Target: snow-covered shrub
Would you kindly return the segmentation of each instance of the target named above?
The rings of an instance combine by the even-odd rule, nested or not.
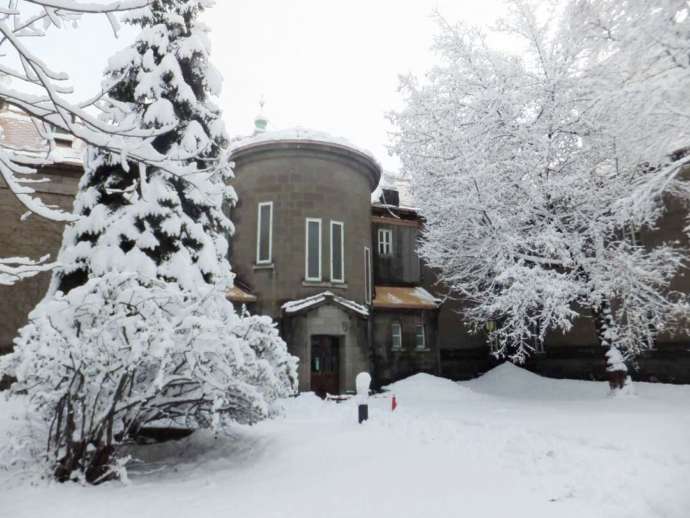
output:
[[[57,479],[62,481],[82,476],[90,483],[111,479],[118,464],[118,447],[134,439],[141,428],[154,423],[166,426],[222,430],[232,423],[253,424],[272,415],[278,410],[277,401],[296,391],[296,364],[270,319],[264,317],[238,316],[222,292],[212,289],[193,295],[174,284],[153,279],[146,280],[134,274],[111,273],[91,279],[84,285],[46,300],[32,312],[29,324],[21,330],[12,354],[0,359],[0,371],[16,376],[13,392],[27,392],[34,417],[38,416],[48,430],[48,457]]]
[[[80,219],[66,227],[49,293],[31,314],[29,324],[22,329],[13,354],[2,360],[1,370],[17,377],[14,392],[26,391],[47,437],[49,460],[58,481],[80,478],[92,483],[118,477],[123,467],[119,446],[135,438],[146,425],[224,430],[230,423],[254,423],[275,413],[277,400],[296,391],[296,359],[290,355],[270,318],[237,314],[224,296],[234,279],[227,256],[233,226],[224,209],[237,199],[227,182],[233,175],[221,110],[210,100],[220,92],[221,78],[210,63],[207,29],[196,20],[210,0],[155,0],[129,16],[128,22],[143,28],[133,44],[111,59],[106,74],[107,93],[100,105],[113,126],[159,132],[151,144],[160,159],[144,162],[134,159],[141,141],[119,136],[121,153],[112,153],[109,148],[90,146],[74,208]]]

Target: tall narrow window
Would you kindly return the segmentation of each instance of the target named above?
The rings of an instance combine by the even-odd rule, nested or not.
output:
[[[273,202],[263,202],[258,204],[257,229],[257,256],[256,260],[257,264],[270,264],[272,261],[272,237],[273,215]]]
[[[365,295],[364,299],[366,304],[371,304],[372,300],[371,299],[372,290],[371,289],[371,255],[370,248],[366,247],[364,249],[364,271],[365,275],[364,279],[365,289]]]
[[[416,347],[418,350],[422,350],[426,349],[425,328],[423,324],[417,324],[416,329]]]
[[[389,256],[393,254],[392,245],[392,231],[389,229],[378,229],[378,251],[379,255],[385,256]]]
[[[402,327],[400,322],[393,322],[391,326],[392,340],[392,350],[402,350]]]
[[[344,224],[341,222],[331,221],[330,233],[331,243],[331,281],[343,283],[345,279],[344,270]]]
[[[316,281],[318,282],[322,280],[321,263],[321,219],[306,218],[306,250],[305,273],[305,279],[308,281]]]

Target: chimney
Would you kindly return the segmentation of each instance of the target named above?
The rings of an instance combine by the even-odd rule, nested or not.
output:
[[[381,197],[381,202],[384,204],[399,207],[399,194],[398,190],[394,189],[383,189]]]

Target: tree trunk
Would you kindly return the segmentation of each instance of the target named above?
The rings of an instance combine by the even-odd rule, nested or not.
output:
[[[605,298],[599,307],[594,309],[595,326],[598,340],[604,351],[604,355],[609,385],[612,391],[623,389],[626,383],[628,373],[627,368],[623,365],[610,363],[610,355],[615,350],[616,354],[620,354],[609,331],[614,328],[614,324],[612,315],[610,302]]]

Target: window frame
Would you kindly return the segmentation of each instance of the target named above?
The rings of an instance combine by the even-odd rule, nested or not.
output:
[[[256,265],[267,265],[272,264],[273,259],[272,254],[273,228],[273,219],[274,206],[272,201],[266,202],[259,202],[257,208],[257,230],[256,253]],[[260,255],[261,251],[261,234],[262,212],[262,208],[267,206],[270,208],[269,213],[268,249],[268,259],[262,259]]]
[[[415,332],[415,350],[427,350],[426,337],[426,331],[425,326],[423,322],[416,323]],[[421,330],[422,345],[420,346],[418,342],[420,328]]]
[[[378,228],[378,253],[380,256],[384,256],[388,257],[393,255],[393,233],[392,229],[386,228]],[[384,240],[383,236],[386,236]]]
[[[403,349],[403,333],[402,322],[398,321],[393,321],[391,324],[391,350],[395,351],[399,351]],[[399,343],[396,347],[396,335]],[[396,327],[397,329],[397,336],[396,333]]]
[[[334,283],[345,283],[345,260],[344,239],[345,227],[344,222],[332,220],[330,223],[330,242],[331,246],[330,251],[330,280]],[[340,277],[336,279],[334,271],[334,252],[336,248],[336,244],[334,241],[334,227],[340,226],[340,243],[337,244],[339,246],[341,266]]]
[[[364,279],[365,295],[364,299],[366,304],[370,305],[372,302],[372,272],[371,249],[365,246],[364,249]]]
[[[305,281],[314,282],[322,282],[323,277],[322,260],[322,218],[305,218]],[[318,223],[318,277],[309,277],[309,261],[310,257],[309,252],[309,227],[310,223]]]

